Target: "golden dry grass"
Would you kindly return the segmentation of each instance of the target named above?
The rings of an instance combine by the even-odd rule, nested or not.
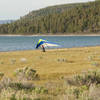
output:
[[[7,76],[11,77],[13,76],[13,72],[18,68],[21,68],[26,66],[31,67],[36,70],[37,70],[37,72],[41,77],[43,79],[52,79],[56,78],[60,76],[66,75],[70,75],[75,73],[79,73],[88,69],[92,69],[99,68],[91,64],[95,62],[98,63],[99,63],[100,59],[100,47],[84,47],[80,48],[76,48],[62,49],[48,50],[45,53],[40,50],[21,51],[9,52],[0,52],[0,72],[4,72]]]

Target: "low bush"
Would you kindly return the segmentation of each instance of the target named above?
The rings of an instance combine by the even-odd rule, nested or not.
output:
[[[96,67],[100,66],[100,64],[97,62],[92,62],[92,64],[91,65],[95,67]]]
[[[4,61],[0,61],[0,64],[4,64]]]
[[[12,93],[12,97],[11,95],[10,100],[17,100],[14,93],[13,95]]]
[[[34,85],[28,82],[27,83],[25,82],[26,83],[22,82],[24,83],[18,82],[13,82],[9,84],[9,87],[16,90],[29,89],[34,89]]]
[[[10,84],[12,81],[10,78],[7,78],[6,77],[2,78],[2,80],[0,82],[0,91],[4,88],[8,88]]]
[[[17,59],[12,58],[14,59],[11,59],[11,64],[15,64],[16,60]]]
[[[20,80],[35,80],[39,79],[39,75],[35,72],[37,71],[29,67],[24,67],[26,68],[18,69],[16,70],[14,74],[15,74],[16,77]]]
[[[34,92],[38,94],[48,94],[48,90],[46,88],[42,87],[35,87]]]
[[[21,82],[12,80],[9,78],[3,78],[0,82],[0,92],[2,89],[6,89],[10,88],[16,90],[28,89],[26,90],[30,89],[28,90],[33,90],[35,88],[33,83],[31,83],[27,81],[25,81]]]
[[[89,87],[91,84],[100,84],[100,71],[89,71],[85,73],[80,75],[76,75],[72,78],[68,79],[67,81],[70,85],[74,85],[79,86],[85,85]]]
[[[0,72],[0,80],[3,78],[4,74],[5,73]]]

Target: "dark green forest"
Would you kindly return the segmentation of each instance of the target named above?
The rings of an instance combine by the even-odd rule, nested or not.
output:
[[[0,34],[27,34],[25,35],[32,34],[64,34],[75,33],[79,34],[92,33],[98,33],[99,35],[100,29],[100,1],[98,0],[99,1],[85,3],[71,4],[67,4],[63,5],[53,6],[45,8],[35,11],[33,11],[26,15],[22,17],[18,20],[9,24],[6,24],[0,25]]]

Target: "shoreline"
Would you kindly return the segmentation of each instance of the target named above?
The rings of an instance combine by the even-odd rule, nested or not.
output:
[[[58,48],[50,49],[46,49],[47,53],[49,51],[62,51],[65,50],[63,51],[68,50],[72,49],[70,50],[74,49],[78,49],[91,48],[100,48],[100,45],[96,45],[98,46],[90,46],[78,47],[66,48]],[[33,51],[34,52],[38,51],[42,52],[42,49],[37,49],[39,50],[34,49],[31,49],[27,50],[19,50],[7,51],[0,51],[0,53],[6,53],[19,52],[28,52]]]
[[[64,34],[52,35],[53,34],[49,35],[45,35],[47,34],[41,35],[42,34],[36,35],[12,35],[14,34],[4,35],[3,34],[1,35],[0,36],[100,36],[100,34],[67,34],[69,35]]]

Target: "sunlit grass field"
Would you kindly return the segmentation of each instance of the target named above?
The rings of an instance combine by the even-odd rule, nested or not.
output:
[[[46,50],[46,52],[42,52],[41,50],[21,51],[7,52],[0,52],[0,72],[2,72],[6,74],[7,76],[12,77],[13,77],[13,72],[18,68],[27,67],[31,67],[36,70],[37,70],[37,73],[42,77],[42,75],[44,79],[48,79],[57,78],[60,76],[67,75],[69,75],[82,72],[83,71],[87,71],[85,70],[90,69],[99,68],[94,66],[100,65],[99,64],[100,58],[100,47],[83,47],[81,48],[76,48],[62,49]]]

